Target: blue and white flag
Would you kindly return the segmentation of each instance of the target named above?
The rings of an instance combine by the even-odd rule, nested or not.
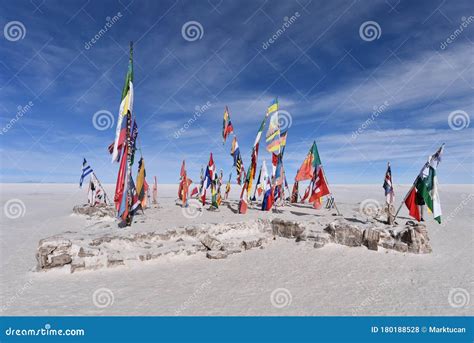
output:
[[[82,174],[80,179],[80,183],[79,184],[81,188],[83,183],[83,182],[86,177],[93,172],[93,170],[87,163],[86,159],[84,157],[83,161]]]

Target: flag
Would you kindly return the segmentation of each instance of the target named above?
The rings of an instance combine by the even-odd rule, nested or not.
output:
[[[142,208],[144,208],[146,204],[146,191],[147,185],[145,180],[146,174],[145,167],[145,163],[143,158],[140,158],[138,165],[137,182],[136,189],[138,197],[142,205]]]
[[[247,192],[247,187],[246,183],[248,182],[245,182],[242,188],[239,204],[238,208],[239,214],[245,214],[247,211],[248,206],[247,201],[248,195],[246,194]]]
[[[189,186],[193,183],[191,179],[187,178],[187,173],[185,167],[185,160],[183,160],[180,172],[180,179],[178,193],[178,198],[182,201],[182,205],[186,207],[189,190]]]
[[[283,157],[285,146],[286,148],[287,135],[288,131],[284,131],[286,132],[282,132],[280,136],[280,140],[281,154]]]
[[[106,196],[105,191],[102,187],[99,181],[95,176],[95,174],[92,174],[91,177],[92,184],[95,190],[94,199],[95,197],[94,205],[100,204],[102,202],[105,204],[107,204]]]
[[[128,153],[128,148],[126,144],[122,152],[122,158],[120,162],[120,165],[117,177],[116,188],[115,190],[114,201],[117,211],[121,212],[120,210],[122,206],[123,200],[123,196],[126,191],[127,181],[126,183],[127,175],[127,159],[126,157]]]
[[[385,191],[386,202],[390,205],[394,203],[394,191],[392,181],[392,177],[390,163],[388,163],[387,172],[386,170],[385,179],[383,185],[383,187]]]
[[[313,202],[313,203],[317,201],[320,203],[320,198],[326,195],[330,194],[330,192],[324,176],[323,166],[319,165],[318,164],[315,178],[312,183],[313,184],[311,198],[310,196],[309,202]]]
[[[243,173],[244,170],[240,151],[239,146],[237,140],[238,139],[234,136],[232,143],[231,152],[232,153],[230,153],[233,158],[233,165],[236,169],[237,177],[237,182],[240,186],[241,182]]]
[[[418,221],[422,220],[418,206],[423,204],[423,201],[433,214],[434,219],[441,224],[441,205],[438,192],[438,178],[436,174],[436,170],[441,160],[441,156],[443,153],[444,147],[444,143],[434,154],[430,156],[421,170],[408,194],[405,198],[405,205],[407,206],[409,214]]]
[[[264,118],[262,121],[256,136],[252,150],[251,157],[251,163],[248,168],[245,185],[247,188],[247,197],[251,189],[253,180],[255,179],[255,175],[258,157],[258,152],[259,144],[266,120],[268,116],[278,110],[278,101],[279,100],[275,99],[268,108]]]
[[[267,109],[266,115],[267,117],[277,111],[278,111],[278,98],[275,98],[270,104],[268,108]]]
[[[433,214],[435,220],[439,223],[441,223],[441,215],[442,215],[439,195],[438,192],[437,168],[441,160],[441,156],[444,149],[444,143],[437,151],[435,154],[431,155],[414,182],[414,185],[405,199],[405,203],[411,216],[420,221],[421,217],[418,209],[418,205],[423,202],[425,203],[428,208]]]
[[[299,186],[297,181],[295,181],[293,185],[292,193],[291,198],[291,203],[297,203],[298,201],[298,186]]]
[[[281,145],[280,138],[280,129],[278,119],[278,111],[275,111],[272,115],[269,122],[269,125],[266,136],[267,150],[272,153],[277,154],[279,154]]]
[[[85,178],[86,177],[90,174],[93,173],[93,169],[89,166],[85,158],[83,158],[82,174],[81,175],[79,184],[81,188],[83,183],[83,182]]]
[[[88,202],[90,206],[95,206],[96,202],[95,200],[96,190],[95,185],[93,181],[93,177],[92,174],[89,181],[88,198]]]
[[[195,186],[191,192],[191,195],[190,196],[192,197],[198,194],[199,194],[199,190],[197,186]]]
[[[304,203],[305,200],[309,197],[311,189],[311,183],[306,189],[304,193],[303,197],[302,197],[300,202],[303,203]]]
[[[275,193],[276,189],[274,187],[270,187],[265,193],[264,198],[262,202],[262,210],[264,211],[268,211],[272,209],[274,203],[275,197]]]
[[[218,208],[219,204],[218,193],[216,187],[215,181],[211,183],[211,205],[215,207],[216,208]]]
[[[133,165],[134,163],[134,157],[136,149],[136,143],[138,135],[138,128],[135,119],[133,120],[132,129],[130,135],[130,143],[132,148],[131,151],[130,164]]]
[[[409,211],[409,215],[416,219],[417,221],[421,221],[421,217],[418,205],[416,200],[417,194],[416,188],[414,186],[408,195],[405,200],[405,204],[407,207]]]
[[[138,192],[137,194],[137,189],[133,180],[133,178],[130,178],[130,195],[131,199],[129,199],[130,203],[130,215],[133,216],[136,212],[137,210],[141,208],[141,202],[139,199]]]
[[[225,199],[227,199],[231,188],[231,181],[232,173],[230,173],[229,176],[228,183],[227,181],[225,192]]]
[[[128,70],[126,75],[125,82],[122,92],[121,101],[118,116],[115,138],[113,150],[112,155],[112,161],[118,160],[120,152],[119,148],[123,147],[126,137],[126,129],[127,121],[123,119],[127,117],[127,113],[132,113],[133,109],[133,100],[134,96],[133,89],[133,43],[130,43],[129,61]]]
[[[211,185],[215,178],[215,164],[214,164],[212,152],[211,151],[210,156],[210,157],[202,183],[201,194],[200,194],[203,205],[205,205],[206,193],[207,188]]]
[[[180,173],[180,178],[182,178],[186,177],[185,163],[185,159],[184,161],[183,159],[181,168]]]
[[[436,168],[430,163],[422,172],[415,186],[421,197],[423,198],[426,205],[433,214],[434,219],[439,223],[441,223],[441,209],[440,200],[438,192],[438,181],[437,177]]]
[[[268,174],[266,165],[266,161],[264,160],[261,167],[259,176],[259,180],[257,182],[256,189],[258,196],[259,197],[260,197],[264,190],[268,181]]]
[[[284,182],[284,174],[283,165],[282,156],[281,154],[277,156],[277,163],[275,168],[275,172],[274,177],[275,175],[275,181],[276,185],[282,185]]]
[[[223,122],[223,129],[222,133],[223,139],[223,143],[224,145],[227,138],[227,136],[231,133],[233,133],[233,127],[230,118],[230,117],[227,105],[225,108]]]
[[[261,166],[257,180],[256,186],[255,187],[254,194],[251,200],[254,201],[256,201],[256,197],[257,189],[259,189],[261,186],[262,167]]]
[[[319,154],[315,140],[312,146],[309,151],[304,161],[299,169],[297,174],[295,178],[296,181],[311,180],[313,177],[315,169],[316,171],[316,166],[322,164],[320,159]]]

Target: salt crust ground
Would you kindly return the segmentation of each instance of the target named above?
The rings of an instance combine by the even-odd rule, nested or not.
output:
[[[461,307],[452,306],[453,300],[449,295],[459,289],[465,290],[469,296],[473,293],[473,185],[442,185],[440,193],[446,224],[440,226],[430,218],[427,224],[433,250],[429,255],[406,254],[388,250],[370,251],[363,247],[353,248],[331,244],[319,249],[304,244],[296,245],[294,240],[280,238],[263,249],[250,250],[242,254],[231,255],[226,260],[210,260],[198,255],[189,256],[179,255],[173,257],[112,268],[71,274],[66,271],[35,272],[35,253],[40,239],[67,231],[118,230],[113,220],[96,220],[71,214],[73,206],[84,202],[86,193],[75,185],[47,184],[2,184],[1,189],[1,207],[10,199],[20,199],[25,205],[24,216],[16,219],[7,218],[2,210],[0,238],[0,310],[3,315],[298,315],[473,315],[472,300]],[[260,218],[265,219],[279,218],[297,220],[330,220],[333,215],[325,209],[317,211],[304,206],[286,207],[276,214],[252,210],[245,216],[234,213],[238,190],[234,186],[230,208],[223,206],[219,212],[203,211],[202,215],[192,219],[185,217],[180,207],[175,205],[177,185],[164,185],[159,187],[159,208],[148,211],[130,228],[130,232],[157,231],[204,223],[231,223]],[[332,187],[344,217],[352,218],[357,214],[360,202],[366,199],[374,199],[383,203],[383,192],[380,185],[338,185]],[[94,292],[102,288],[108,289],[107,307],[98,307]],[[276,306],[272,293],[277,289],[284,289],[283,307]],[[408,186],[397,186],[398,202]],[[407,213],[403,208],[400,220],[407,221]],[[112,194],[112,186],[106,186]]]

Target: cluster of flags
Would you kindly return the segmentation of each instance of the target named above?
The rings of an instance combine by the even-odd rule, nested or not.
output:
[[[429,210],[433,215],[434,219],[439,223],[441,223],[441,217],[442,213],[441,209],[440,198],[438,192],[437,168],[441,160],[441,158],[444,148],[444,143],[433,155],[429,156],[428,160],[422,168],[409,191],[405,197],[404,201],[398,210],[395,216],[396,217],[402,205],[405,204],[409,211],[409,215],[419,221],[424,220],[421,210],[425,204]]]
[[[133,83],[134,76],[133,71],[133,44],[130,43],[129,63],[121,98],[114,143],[109,146],[109,151],[112,156],[112,161],[120,162],[117,177],[114,199],[115,206],[117,211],[118,217],[122,219],[123,225],[131,225],[132,219],[135,213],[140,209],[142,210],[148,206],[148,202],[149,186],[146,180],[145,162],[140,149],[140,158],[138,164],[138,170],[135,184],[132,174],[132,168],[135,161],[135,153],[137,149],[139,132],[136,118],[132,118],[134,98]],[[156,203],[157,186],[155,177],[155,182],[153,186],[153,202]]]
[[[204,207],[206,201],[206,197],[207,189],[211,188],[210,189],[211,193],[211,205],[217,209],[220,204],[221,200],[220,191],[220,185],[222,181],[222,173],[220,177],[217,177],[216,171],[216,167],[214,162],[212,152],[211,152],[208,164],[205,173],[201,179],[201,188],[200,193],[201,201]]]
[[[312,203],[315,208],[320,208],[322,203],[322,196],[331,195],[322,164],[316,143],[315,141],[314,141],[306,157],[298,171],[294,181],[297,188],[298,186],[298,182],[306,180],[310,180],[310,183],[301,200],[303,202],[309,198],[309,202]],[[297,199],[297,194],[292,196]]]
[[[242,185],[239,204],[239,213],[246,213],[249,201],[254,201],[263,196],[261,210],[270,211],[278,199],[285,201],[285,188],[288,195],[288,200],[292,203],[309,201],[315,209],[321,207],[323,197],[328,196],[329,208],[335,207],[339,214],[334,198],[330,190],[316,143],[314,142],[296,174],[291,195],[288,189],[283,160],[287,139],[287,132],[280,127],[278,98],[275,98],[268,107],[256,135],[251,152],[250,163],[246,173],[244,167],[241,153],[228,108],[224,108],[222,136],[224,146],[228,137],[233,134],[230,153],[236,173],[237,184]],[[119,163],[114,199],[115,208],[124,225],[130,225],[133,217],[137,210],[146,208],[148,204],[149,185],[146,180],[145,162],[140,149],[136,182],[131,175],[138,143],[138,126],[133,114],[134,92],[133,79],[133,46],[130,42],[129,62],[121,97],[114,142],[109,145],[109,151],[112,156],[112,161]],[[395,219],[403,204],[407,206],[410,215],[418,221],[423,220],[422,206],[426,205],[436,221],[441,222],[441,209],[438,191],[437,169],[443,152],[444,144],[426,162],[403,201],[394,217]],[[211,196],[211,206],[217,208],[221,203],[221,187],[223,183],[223,171],[217,174],[212,152],[205,170],[201,169],[201,181],[199,187],[195,187],[189,196],[189,188],[193,181],[187,175],[185,161],[182,162],[178,194],[183,206],[187,206],[189,197],[198,196],[204,206],[206,202],[206,193],[210,188]],[[79,184],[80,188],[89,175],[89,203],[93,206],[102,202],[108,203],[107,194],[84,157]],[[265,138],[266,150],[271,153],[271,175],[264,159],[260,167],[253,195],[249,197],[256,177],[260,141],[268,118],[270,118]],[[393,206],[395,198],[390,162],[386,171],[383,185],[387,205],[389,209]],[[299,195],[299,182],[310,181],[301,199]],[[153,191],[153,203],[157,204],[157,180],[154,176]],[[231,187],[231,172],[225,187],[225,199],[228,198]]]
[[[90,175],[89,179],[88,198],[88,202],[90,206],[95,206],[102,203],[107,205],[109,201],[107,195],[102,185],[96,176],[92,168],[88,163],[84,157],[83,160],[80,179],[79,183],[79,187],[82,188],[85,178]]]
[[[274,99],[269,106],[261,123],[259,128],[252,148],[251,157],[251,161],[246,175],[246,179],[243,187],[241,192],[239,206],[239,213],[246,213],[248,206],[249,195],[251,191],[253,181],[255,177],[257,165],[260,140],[264,129],[267,118],[278,111],[278,99]],[[274,135],[279,134],[279,128],[278,130],[272,127]]]

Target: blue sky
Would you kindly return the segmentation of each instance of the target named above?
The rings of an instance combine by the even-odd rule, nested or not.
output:
[[[218,168],[227,174],[233,169],[229,153],[231,140],[222,146],[221,129],[224,106],[228,104],[246,168],[249,162],[251,145],[269,102],[277,95],[286,120],[291,119],[284,165],[290,182],[313,141],[317,141],[329,183],[382,183],[387,161],[391,161],[394,183],[411,183],[427,158],[442,142],[446,143],[445,156],[439,170],[440,183],[473,183],[473,130],[470,121],[474,112],[473,97],[474,7],[470,1],[179,1],[33,1],[2,1],[0,7],[0,75],[1,161],[0,182],[78,182],[82,159],[86,157],[103,182],[115,182],[118,165],[111,162],[106,148],[114,139],[114,127],[98,130],[93,124],[94,113],[112,112],[115,123],[127,66],[129,40],[135,41],[135,113],[148,176],[157,175],[160,183],[177,183],[182,158],[186,160],[190,177],[198,180],[200,166],[206,164],[212,150]],[[191,41],[182,34],[183,24],[194,20],[202,26],[198,39]],[[211,105],[177,137],[175,133],[193,117],[196,110],[207,104]],[[368,21],[375,22],[375,37],[360,29]],[[271,160],[262,143],[259,159]],[[20,37],[9,31],[16,23]],[[107,32],[99,33],[109,21]]]

